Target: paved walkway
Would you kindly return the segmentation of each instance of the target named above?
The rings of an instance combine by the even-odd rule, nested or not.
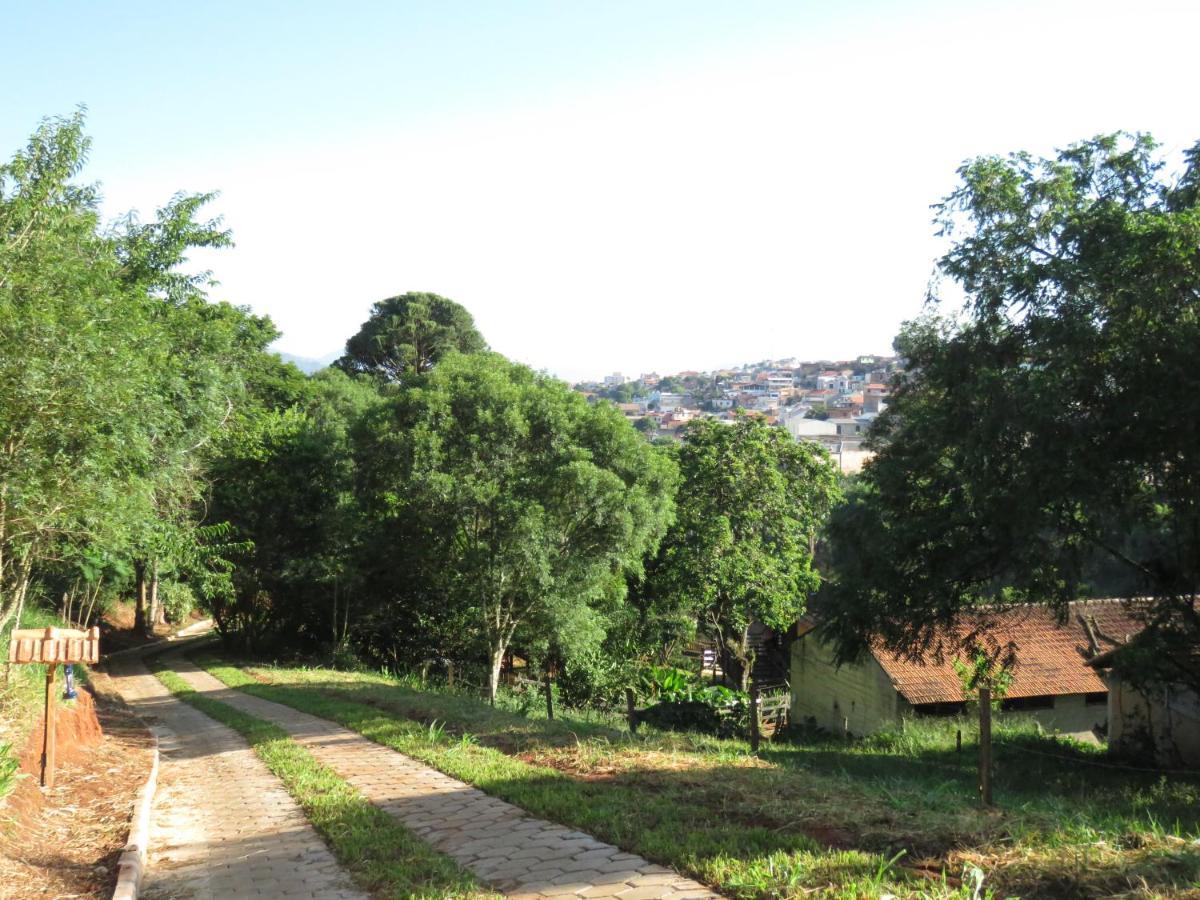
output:
[[[484,882],[512,897],[527,898],[559,897],[618,898],[625,900],[648,900],[720,897],[702,885],[590,836],[528,815],[522,809],[493,797],[333,723],[284,706],[229,689],[175,652],[164,658],[193,688],[254,716],[276,723],[379,807],[400,819],[403,824],[477,875]]]
[[[151,819],[149,857],[141,895],[149,900],[252,898],[321,898],[325,900],[368,900],[354,886],[296,803],[238,734],[177,699],[137,660],[131,658],[110,664],[111,683],[137,713],[151,722],[160,740],[160,776]]]

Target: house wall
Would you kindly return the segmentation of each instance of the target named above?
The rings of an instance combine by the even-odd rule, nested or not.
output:
[[[911,709],[895,690],[886,674],[874,659],[869,657],[862,662],[835,667],[831,648],[814,637],[808,636],[793,641],[791,652],[791,721],[798,723],[812,722],[824,729],[837,733],[847,730],[854,735],[864,735],[898,721],[903,713]]]
[[[1162,766],[1200,768],[1200,700],[1195,693],[1176,687],[1161,690],[1149,698],[1113,674],[1109,678],[1109,743],[1112,750],[1128,752],[1145,751],[1147,742],[1152,742],[1156,761]]]
[[[1031,717],[1040,723],[1047,732],[1061,734],[1085,741],[1097,741],[1094,730],[1099,726],[1102,730],[1109,717],[1106,704],[1087,704],[1085,694],[1055,695],[1052,708],[1025,712],[1001,712],[1000,716],[1019,715]]]

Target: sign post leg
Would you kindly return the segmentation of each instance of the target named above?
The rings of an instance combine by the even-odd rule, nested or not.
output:
[[[46,685],[44,738],[44,745],[42,763],[41,782],[43,786],[52,788],[54,783],[56,748],[56,717],[57,693],[55,683],[57,664],[52,662],[47,665]]]

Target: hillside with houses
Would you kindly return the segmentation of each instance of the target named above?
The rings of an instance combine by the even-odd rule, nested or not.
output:
[[[785,428],[794,438],[819,444],[829,452],[842,474],[857,473],[872,454],[863,445],[872,421],[886,407],[893,379],[902,369],[898,358],[866,355],[851,360],[802,362],[791,358],[707,372],[685,371],[666,376],[647,372],[634,379],[615,372],[596,382],[580,382],[574,387],[590,399],[612,400],[635,427],[650,439],[682,440],[682,428],[699,418],[731,423],[742,417],[758,419],[769,425]]]

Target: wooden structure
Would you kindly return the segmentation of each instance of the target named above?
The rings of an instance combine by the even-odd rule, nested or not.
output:
[[[99,629],[95,626],[88,631],[52,628],[36,629],[19,629],[12,632],[9,653],[9,663],[97,663],[99,659]]]
[[[57,703],[56,672],[59,663],[95,663],[99,661],[99,629],[94,627],[87,631],[54,628],[34,629],[17,629],[12,632],[9,650],[9,662],[20,664],[42,663],[47,665],[46,682],[43,751],[41,763],[41,785],[53,788],[56,752],[56,707]]]
[[[790,693],[774,693],[762,695],[759,699],[758,706],[758,726],[761,734],[770,737],[783,730],[787,724],[791,701]]]

